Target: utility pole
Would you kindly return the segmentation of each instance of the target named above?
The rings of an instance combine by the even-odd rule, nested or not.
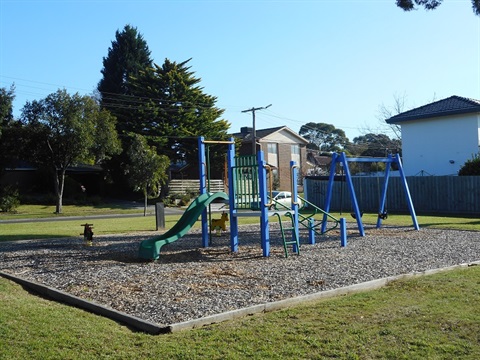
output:
[[[253,123],[252,130],[252,155],[256,155],[256,132],[255,115],[255,111],[269,108],[273,104],[270,104],[264,107],[256,107],[258,108],[252,107],[251,109],[243,110],[242,113],[251,112],[252,112]]]

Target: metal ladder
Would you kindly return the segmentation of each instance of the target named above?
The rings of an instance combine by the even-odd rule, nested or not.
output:
[[[297,232],[295,231],[293,214],[289,212],[284,213],[285,215],[286,216],[290,218],[292,222],[292,226],[289,228],[284,228],[282,222],[281,218],[281,214],[277,212],[276,211],[273,215],[277,216],[279,221],[282,238],[284,247],[285,257],[288,258],[288,251],[287,246],[290,245],[294,245],[294,249],[296,249],[296,252],[298,256],[300,253],[300,245]],[[293,237],[292,235],[293,240],[286,240],[285,233],[286,229],[288,232],[288,230],[292,231]]]

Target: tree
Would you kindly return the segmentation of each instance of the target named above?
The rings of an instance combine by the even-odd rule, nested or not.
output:
[[[383,103],[379,106],[378,111],[377,118],[383,128],[387,127],[394,135],[397,139],[401,140],[401,126],[397,124],[388,124],[384,121],[392,117],[405,111],[406,111],[406,99],[407,97],[405,93],[403,95],[395,94],[393,95],[394,101],[392,106],[388,106]]]
[[[419,6],[423,6],[427,10],[433,10],[437,8],[444,0],[396,0],[396,5],[406,11],[410,11],[416,9],[415,5]],[[473,12],[477,15],[480,15],[480,0],[471,0]]]
[[[103,58],[103,68],[101,72],[103,76],[98,85],[98,90],[101,96],[101,103],[102,107],[108,109],[117,119],[117,127],[119,135],[123,136],[132,130],[132,126],[135,126],[136,118],[132,112],[136,107],[136,101],[132,96],[131,77],[152,66],[152,62],[147,44],[142,35],[138,33],[138,29],[127,24],[121,32],[117,30],[115,35],[115,39],[108,50],[108,56]]]
[[[116,119],[106,112],[102,112],[94,99],[88,96],[81,96],[77,93],[73,95],[69,95],[66,90],[59,90],[40,101],[27,102],[22,111],[22,121],[25,125],[27,143],[24,156],[39,166],[49,168],[53,174],[56,199],[56,213],[62,213],[62,204],[65,174],[68,167],[80,163],[99,163],[107,158],[109,154],[120,152],[120,145],[114,129]]]
[[[15,167],[18,160],[26,160],[22,159],[22,155],[26,147],[25,138],[25,129],[23,125],[20,121],[16,120],[12,120],[4,125],[2,131],[0,142],[0,174],[4,169],[6,167]]]
[[[101,106],[109,111],[117,118],[116,127],[119,136],[123,143],[121,148],[128,149],[130,140],[129,135],[136,126],[138,107],[137,100],[132,95],[131,77],[137,75],[141,71],[152,66],[152,62],[147,44],[143,37],[134,26],[126,25],[122,31],[116,30],[115,39],[108,50],[107,56],[103,58],[102,78],[99,83],[97,88],[99,92]],[[129,190],[130,186],[124,177],[125,167],[129,163],[128,155],[123,151],[115,156],[105,164],[109,174],[115,185],[112,190],[122,194]]]
[[[150,144],[155,144],[160,152],[168,156],[172,162],[181,162],[195,165],[198,161],[197,148],[197,139],[200,135],[212,140],[226,140],[228,136],[229,123],[220,117],[224,111],[215,106],[217,97],[203,93],[203,88],[199,86],[201,79],[196,77],[187,64],[191,59],[180,63],[172,62],[166,59],[162,66],[155,65],[141,73],[134,79],[135,91],[144,97],[139,106],[139,117],[133,132],[144,135]],[[210,153],[212,164],[222,165],[224,151]]]
[[[135,191],[142,191],[144,198],[144,217],[146,214],[148,195],[153,195],[158,196],[160,187],[168,180],[167,172],[170,162],[167,156],[157,154],[156,148],[148,146],[146,139],[142,136],[138,134],[133,134],[132,142],[128,151],[128,155],[131,161],[130,165],[127,168],[127,175],[130,183],[133,187]]]
[[[323,152],[337,152],[342,151],[349,142],[344,131],[340,129],[336,129],[333,125],[324,123],[316,123],[310,122],[301,126],[299,134],[309,141],[308,147],[312,149],[319,150]]]
[[[0,138],[2,134],[2,129],[13,121],[13,102],[15,98],[14,92],[15,88],[13,84],[8,91],[6,88],[0,88]]]
[[[13,103],[15,96],[14,94],[15,88],[13,84],[8,91],[7,88],[0,88],[0,164],[0,172],[2,172],[5,167],[10,164],[11,165],[17,157],[17,153],[21,145],[19,136],[19,132],[21,128],[20,124],[14,120],[13,113]]]
[[[350,145],[351,149],[351,152],[359,156],[378,157],[384,157],[391,153],[400,153],[401,149],[401,144],[400,140],[396,139],[390,139],[387,135],[383,134],[376,134],[371,133],[354,138],[352,144]]]
[[[480,176],[480,155],[476,153],[476,155],[472,157],[472,159],[467,160],[459,171],[458,175],[461,176]]]

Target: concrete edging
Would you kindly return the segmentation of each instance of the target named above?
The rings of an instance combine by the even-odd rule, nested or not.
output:
[[[163,326],[117,311],[95,303],[47,286],[26,280],[0,271],[0,276],[12,281],[43,296],[53,300],[79,308],[83,309],[95,314],[114,320],[138,330],[151,334],[157,334],[169,332],[168,326]]]
[[[155,335],[165,333],[169,333],[187,330],[244,317],[255,314],[279,310],[322,299],[327,299],[339,296],[362,292],[379,289],[387,285],[392,281],[439,273],[465,267],[480,265],[480,261],[476,261],[467,263],[441,268],[392,276],[334,289],[305,295],[273,302],[269,302],[196,319],[188,321],[166,325],[159,325],[106,307],[50,287],[35,283],[0,271],[0,276],[4,277],[51,299],[74,306],[111,319],[117,321],[140,331]]]

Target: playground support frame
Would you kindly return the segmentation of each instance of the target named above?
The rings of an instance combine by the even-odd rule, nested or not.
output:
[[[235,168],[235,143],[233,138],[228,141],[209,141],[204,139],[204,137],[198,137],[198,152],[200,187],[200,194],[207,193],[207,179],[208,175],[206,153],[206,144],[224,144],[228,145],[227,158],[228,173],[230,228],[230,244],[232,252],[238,252],[239,243],[238,234],[238,216],[242,216],[235,207],[235,181],[233,169]],[[266,170],[268,166],[265,160],[263,151],[257,151],[258,180],[259,184],[258,189],[258,196],[260,199],[260,209],[259,213],[260,221],[261,243],[264,258],[270,256],[270,245],[269,216],[270,216],[267,192],[267,179]],[[202,240],[202,247],[209,247],[208,220],[207,208],[202,213],[201,218]],[[296,181],[298,174],[298,169],[293,160],[290,164],[292,173],[292,191],[293,199],[297,199],[298,194],[297,192]],[[298,203],[292,200],[292,210],[294,218],[294,229],[295,233],[291,236],[298,238]],[[294,252],[299,250],[294,248]]]
[[[336,164],[339,163],[343,165],[345,176],[351,199],[353,209],[357,223],[360,235],[365,237],[365,233],[359,207],[354,188],[350,171],[348,166],[349,162],[363,162],[367,163],[378,162],[382,162],[387,164],[384,179],[378,214],[384,213],[386,201],[388,185],[390,174],[390,165],[395,162],[398,167],[401,180],[404,190],[409,210],[415,230],[419,230],[419,227],[415,211],[403,168],[400,157],[397,153],[395,157],[390,156],[383,158],[347,158],[343,151],[341,154],[333,153],[330,169],[329,182],[328,184],[324,210],[329,213],[332,196]],[[326,226],[326,215],[324,215],[322,227],[323,232]],[[382,220],[379,216],[376,227],[381,228]]]
[[[199,172],[199,191],[200,195],[207,192],[207,179],[208,175],[206,153],[206,144],[223,144],[228,145],[227,160],[230,168],[230,161],[233,157],[235,152],[235,143],[233,137],[228,141],[217,141],[205,140],[204,137],[198,137],[198,150]],[[208,216],[206,208],[201,215],[202,247],[208,247],[209,243],[208,222]],[[230,212],[230,222],[231,234],[236,233],[238,236],[237,218],[233,219]],[[229,179],[229,189],[232,189],[230,182],[230,176]]]

